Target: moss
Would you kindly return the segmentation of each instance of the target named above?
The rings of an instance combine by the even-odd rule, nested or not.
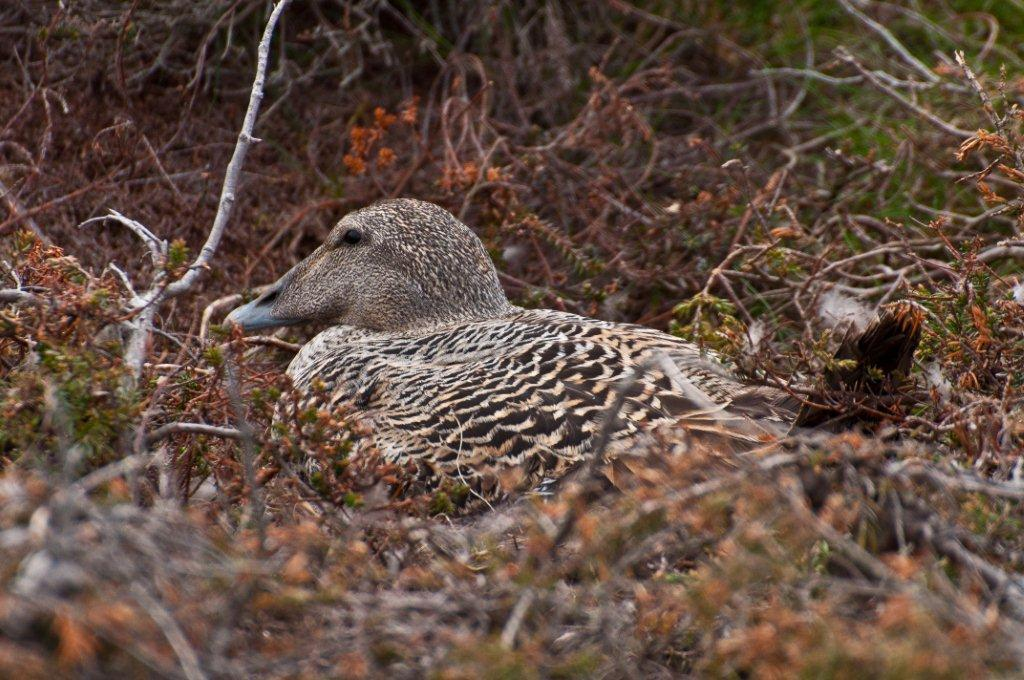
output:
[[[452,502],[455,506],[460,507],[464,505],[468,499],[471,493],[471,489],[468,485],[459,483],[453,486],[449,492],[449,496]]]
[[[553,680],[581,680],[594,677],[600,668],[607,662],[607,658],[596,650],[585,649],[576,652],[567,659],[545,669],[545,675]]]
[[[203,351],[203,359],[206,363],[215,368],[221,368],[224,364],[225,359],[223,350],[219,346],[213,345]]]
[[[455,510],[455,506],[450,497],[445,491],[436,491],[432,498],[428,509],[431,515],[450,514]]]
[[[437,680],[448,678],[476,677],[485,680],[532,680],[542,676],[539,668],[520,651],[507,649],[495,641],[487,641],[480,644],[468,645],[457,649],[451,654],[449,669],[434,676]]]

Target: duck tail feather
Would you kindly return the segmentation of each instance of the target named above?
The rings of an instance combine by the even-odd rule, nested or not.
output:
[[[848,331],[834,356],[834,360],[824,373],[822,399],[812,398],[817,405],[804,403],[794,423],[794,427],[814,427],[829,426],[835,429],[842,429],[855,423],[875,420],[867,410],[842,406],[843,396],[862,395],[868,398],[894,395],[911,368],[915,352],[920,341],[924,317],[924,310],[914,301],[900,301],[883,306],[874,320],[862,332]]]

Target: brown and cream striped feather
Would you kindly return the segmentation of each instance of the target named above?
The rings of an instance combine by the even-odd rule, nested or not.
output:
[[[365,421],[371,436],[359,439],[349,455],[368,461],[372,450],[411,472],[398,483],[404,489],[430,489],[464,481],[485,499],[516,489],[537,488],[566,475],[583,460],[625,455],[634,443],[667,425],[683,433],[672,440],[685,444],[695,436],[714,447],[745,447],[799,425],[857,416],[839,404],[805,405],[798,420],[799,400],[783,391],[743,384],[715,357],[682,340],[650,328],[605,322],[551,310],[526,310],[510,305],[486,248],[470,228],[440,206],[412,199],[391,199],[357,210],[341,218],[317,249],[227,318],[247,331],[311,322],[330,326],[303,347],[288,368],[305,404]],[[861,336],[850,336],[838,356],[854,360],[855,366],[826,377],[825,384],[876,393],[906,370],[920,334],[920,312],[889,309]]]
[[[347,408],[367,421],[374,435],[362,445],[372,445],[390,462],[414,465],[420,488],[431,489],[447,480],[466,483],[483,497],[495,497],[509,490],[499,482],[505,472],[515,468],[518,488],[531,488],[559,478],[595,451],[603,423],[614,416],[608,450],[622,447],[658,425],[680,422],[695,432],[707,432],[737,440],[752,439],[750,422],[790,422],[794,415],[781,392],[741,384],[715,357],[703,353],[694,345],[647,327],[605,322],[557,311],[514,309],[506,316],[401,332],[380,332],[341,326],[329,328],[304,346],[287,369],[297,387],[319,408]],[[622,405],[612,414],[617,398]],[[351,455],[361,455],[358,445]]]

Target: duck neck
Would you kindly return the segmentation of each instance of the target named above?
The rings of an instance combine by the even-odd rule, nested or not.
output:
[[[511,315],[516,309],[503,295],[498,299],[491,300],[484,304],[478,304],[462,307],[451,305],[419,310],[419,314],[399,315],[384,326],[387,330],[404,333],[502,318]]]

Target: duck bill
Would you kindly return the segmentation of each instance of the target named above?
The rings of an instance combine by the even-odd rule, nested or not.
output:
[[[257,298],[235,309],[226,317],[225,322],[239,325],[246,332],[269,328],[285,326],[301,323],[301,319],[293,319],[276,316],[273,312],[274,304],[290,277],[291,272],[289,272],[276,282],[267,287]]]

